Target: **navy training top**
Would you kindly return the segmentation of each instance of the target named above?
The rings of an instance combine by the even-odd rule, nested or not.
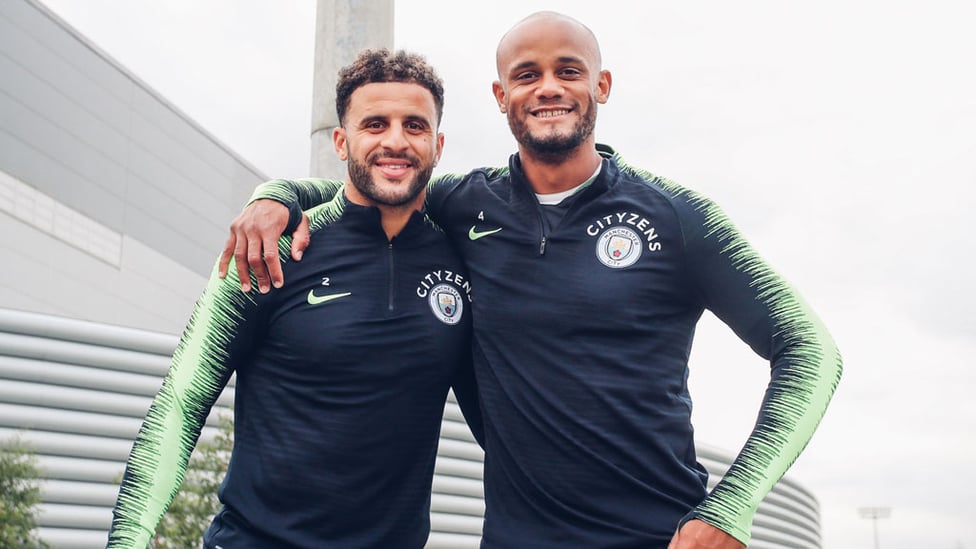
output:
[[[224,506],[205,535],[205,547],[246,548],[422,548],[428,538],[431,483],[443,411],[448,390],[452,385],[472,430],[481,441],[481,427],[470,365],[471,289],[464,267],[442,232],[418,211],[391,242],[382,230],[379,209],[350,204],[341,196],[309,213],[315,242],[306,250],[302,262],[283,262],[286,285],[267,294],[242,293],[233,272],[224,281],[213,275],[182,337],[169,372],[133,446],[116,505],[108,547],[144,547],[180,484],[190,454],[212,405],[232,373],[236,372],[234,449],[219,497]],[[290,238],[281,238],[281,258],[289,258]]]

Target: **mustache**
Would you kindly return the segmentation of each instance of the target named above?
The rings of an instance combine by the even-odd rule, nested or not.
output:
[[[406,160],[415,166],[420,164],[419,159],[406,153],[386,152],[372,153],[367,159],[367,162],[374,163],[381,159],[395,159]]]

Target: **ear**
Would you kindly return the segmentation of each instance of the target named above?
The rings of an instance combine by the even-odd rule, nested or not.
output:
[[[443,151],[444,143],[444,133],[438,133],[436,139],[436,150],[435,157],[433,165],[436,167],[441,157]]]
[[[596,96],[598,103],[603,104],[607,103],[609,97],[612,84],[612,76],[609,70],[602,70],[599,75],[597,85],[597,96]]]
[[[492,85],[492,91],[501,113],[506,113],[507,109],[505,101],[505,92],[503,87],[500,81],[495,80]]]
[[[341,161],[346,161],[347,159],[346,137],[345,130],[341,127],[336,127],[333,131],[333,137],[334,147],[336,154]]]

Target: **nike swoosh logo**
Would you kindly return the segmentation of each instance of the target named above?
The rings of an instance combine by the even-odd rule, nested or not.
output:
[[[476,226],[472,226],[469,231],[468,235],[470,240],[473,241],[496,233],[502,230],[500,227],[496,229],[487,231],[482,231],[480,232],[476,230]]]
[[[308,294],[307,299],[308,304],[312,305],[316,305],[324,303],[331,301],[351,295],[351,292],[333,294],[318,296],[314,294],[314,290],[310,290]]]

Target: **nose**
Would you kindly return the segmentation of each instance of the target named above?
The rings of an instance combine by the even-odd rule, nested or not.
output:
[[[561,80],[553,73],[547,72],[542,75],[539,81],[539,85],[536,90],[536,94],[541,97],[560,97],[564,90]]]
[[[391,124],[388,129],[383,135],[382,144],[383,147],[390,150],[402,150],[408,147],[409,143],[407,137],[405,128],[400,124]]]

